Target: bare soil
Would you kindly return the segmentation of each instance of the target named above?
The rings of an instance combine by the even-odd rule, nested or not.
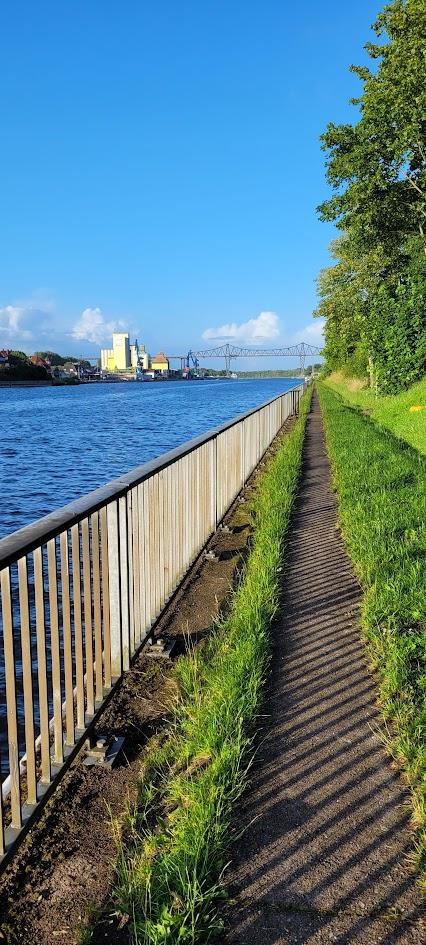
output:
[[[116,850],[111,818],[120,818],[135,798],[138,774],[147,740],[167,724],[172,690],[170,683],[171,661],[150,658],[143,648],[97,723],[96,735],[124,735],[125,747],[119,764],[112,770],[99,766],[88,768],[83,765],[83,752],[77,756],[42,815],[3,874],[0,884],[0,942],[10,945],[75,945],[85,939],[84,930],[93,925],[97,926],[91,941],[120,944],[128,941],[127,928],[119,927],[115,918],[107,913],[98,924],[93,920],[109,901]],[[248,501],[264,468],[260,465],[224,520],[233,532],[218,530],[209,545],[220,560],[212,562],[201,556],[158,624],[155,635],[177,638],[177,654],[183,652],[188,643],[195,644],[207,634],[218,614],[226,609],[238,574],[249,548],[252,525]],[[276,450],[280,438],[291,428],[293,421],[288,420],[264,460]]]

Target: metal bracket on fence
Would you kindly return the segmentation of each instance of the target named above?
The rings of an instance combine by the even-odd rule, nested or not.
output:
[[[112,768],[116,762],[124,743],[124,737],[118,736],[113,736],[109,739],[104,736],[99,736],[94,746],[88,745],[83,763],[86,767],[91,767],[96,765],[100,765],[104,767]]]

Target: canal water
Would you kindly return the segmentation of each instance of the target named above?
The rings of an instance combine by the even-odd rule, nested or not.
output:
[[[0,538],[104,484],[132,468],[286,391],[301,381],[287,377],[261,380],[205,380],[201,382],[127,383],[86,385],[54,388],[0,388],[1,441],[0,448]],[[0,612],[0,782],[8,773],[7,728],[5,713],[5,680]],[[15,655],[20,756],[24,750],[24,727],[20,633],[16,626]],[[33,654],[35,658],[35,607],[32,561],[28,558],[28,579]],[[17,573],[14,567],[11,573],[13,601],[18,599]],[[39,722],[38,698],[35,690],[34,718],[37,731]],[[49,629],[47,625],[47,664],[51,663]],[[51,677],[49,671],[49,702],[52,707]]]
[[[289,378],[183,381],[170,382],[98,384],[51,388],[0,388],[0,538],[106,483],[132,468],[264,402],[300,382]]]

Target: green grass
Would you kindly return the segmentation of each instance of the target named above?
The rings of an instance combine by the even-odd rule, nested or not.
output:
[[[253,545],[242,579],[233,596],[229,615],[217,624],[207,642],[179,660],[174,673],[177,694],[172,722],[165,740],[154,741],[147,750],[136,809],[131,812],[122,832],[117,824],[119,851],[116,873],[115,903],[118,914],[129,918],[133,939],[139,945],[206,942],[220,930],[219,905],[223,896],[222,875],[227,863],[234,807],[246,785],[254,737],[270,655],[269,627],[277,609],[284,540],[299,479],[302,444],[311,391],[302,400],[301,414],[292,431],[283,440],[261,479],[253,506],[255,522]]]
[[[385,717],[389,722],[389,745],[404,767],[412,789],[413,821],[418,832],[417,864],[423,872],[426,867],[426,494],[426,460],[359,412],[346,404],[324,384],[319,384],[319,390],[328,446],[339,503],[340,522],[349,552],[363,586],[362,625],[367,638],[372,659],[380,678],[381,701]]]
[[[369,388],[360,388],[359,382],[346,378],[341,374],[335,373],[325,380],[326,385],[338,393],[349,403],[360,408],[379,424],[388,429],[396,436],[406,441],[416,449],[426,455],[426,376],[401,394],[387,396],[379,395]],[[414,406],[421,406],[425,409],[414,412],[409,409]]]

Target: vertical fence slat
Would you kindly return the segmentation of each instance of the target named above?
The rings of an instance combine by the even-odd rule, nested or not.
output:
[[[186,571],[187,565],[191,559],[191,518],[190,511],[190,471],[191,455],[184,457],[185,473],[185,548],[184,571]]]
[[[128,557],[127,524],[127,498],[124,496],[119,499],[118,505],[119,509],[119,546],[120,592],[121,622],[122,669],[125,671],[129,668],[130,662],[129,607],[129,580]]]
[[[92,558],[93,580],[93,620],[94,624],[95,662],[95,699],[96,703],[100,703],[103,697],[103,669],[102,646],[102,620],[101,597],[100,560],[100,544],[99,521],[99,513],[95,512],[91,517],[92,539]]]
[[[188,557],[187,559],[189,564],[193,559],[194,543],[195,521],[196,486],[196,450],[188,456]]]
[[[76,699],[76,721],[77,729],[82,730],[85,728],[85,710],[84,677],[83,643],[81,597],[80,554],[80,535],[78,523],[71,528],[72,574],[73,606],[74,649],[75,655]]]
[[[62,764],[63,758],[62,703],[59,626],[58,599],[57,570],[56,539],[51,539],[47,544],[49,607],[51,654],[51,664],[53,699],[53,722],[54,740],[53,747],[54,751],[53,756],[55,764]]]
[[[119,532],[118,527],[118,503],[114,502],[107,506],[108,550],[109,592],[110,626],[111,658],[111,669],[112,679],[117,679],[122,673],[121,626],[120,576]]]
[[[142,634],[140,596],[140,563],[139,540],[139,510],[138,506],[139,500],[139,492],[137,487],[133,489],[132,508],[133,557],[133,577],[134,623],[135,631],[134,639],[135,649],[139,648]]]
[[[82,542],[83,572],[83,602],[84,624],[85,671],[86,681],[86,707],[89,717],[94,715],[94,682],[93,649],[92,604],[91,573],[90,546],[89,523],[89,519],[84,519],[81,526]]]
[[[36,621],[37,655],[38,679],[38,692],[40,727],[41,753],[41,778],[43,782],[49,783],[51,779],[50,744],[48,702],[47,664],[46,655],[45,605],[44,596],[43,555],[42,547],[37,547],[33,553]]]
[[[111,686],[111,647],[110,624],[109,572],[108,553],[108,539],[107,508],[103,507],[100,512],[101,534],[101,574],[102,596],[102,610],[103,644],[104,680],[105,689],[109,690]]]
[[[151,595],[150,572],[149,526],[149,481],[145,481],[141,485],[142,500],[141,505],[141,518],[142,563],[142,569],[143,585],[142,589],[144,609],[144,625],[145,635],[149,632],[151,621]]]
[[[16,692],[16,675],[14,633],[12,607],[11,577],[9,567],[1,571],[0,584],[1,588],[3,632],[3,641],[5,673],[7,716],[8,743],[9,755],[9,771],[11,790],[11,820],[12,826],[19,829],[22,823],[21,806],[21,795],[19,761],[19,743]]]
[[[157,544],[157,519],[155,503],[155,488],[156,476],[153,476],[148,482],[148,506],[149,512],[147,542],[147,546],[149,558],[149,574],[148,578],[150,591],[150,608],[149,621],[151,626],[155,617],[157,600],[157,581],[156,566]]]
[[[62,604],[63,650],[65,700],[65,742],[68,747],[74,746],[75,738],[74,707],[73,680],[73,662],[71,628],[70,591],[69,568],[68,534],[66,530],[60,537],[60,556],[61,578]]]
[[[127,562],[128,584],[128,601],[129,623],[129,660],[133,657],[135,650],[135,622],[134,599],[134,544],[133,521],[133,491],[129,490],[127,497],[126,519],[127,523]]]
[[[165,522],[164,509],[165,481],[162,469],[157,476],[157,486],[158,490],[157,503],[158,531],[158,563],[159,585],[158,612],[163,608],[165,599],[165,539],[164,530]]]
[[[181,579],[182,571],[183,554],[184,542],[184,518],[183,495],[183,459],[180,459],[177,464],[176,504],[177,518],[176,538],[177,540],[177,580]]]
[[[166,471],[167,477],[167,511],[166,515],[167,529],[167,588],[166,593],[168,599],[174,588],[174,582],[175,578],[174,571],[174,560],[173,553],[175,538],[175,534],[173,526],[173,473],[174,471],[172,467],[168,467]]]
[[[139,530],[139,597],[141,613],[141,640],[146,636],[148,620],[147,613],[147,597],[146,562],[146,531],[145,518],[146,512],[145,497],[146,483],[141,483],[138,487],[138,516],[139,522],[138,526]]]
[[[29,603],[27,558],[23,557],[18,560],[19,605],[21,636],[22,670],[23,686],[24,716],[26,763],[27,795],[27,802],[32,805],[37,803],[36,763],[34,713],[33,674],[32,662],[30,612]]]

